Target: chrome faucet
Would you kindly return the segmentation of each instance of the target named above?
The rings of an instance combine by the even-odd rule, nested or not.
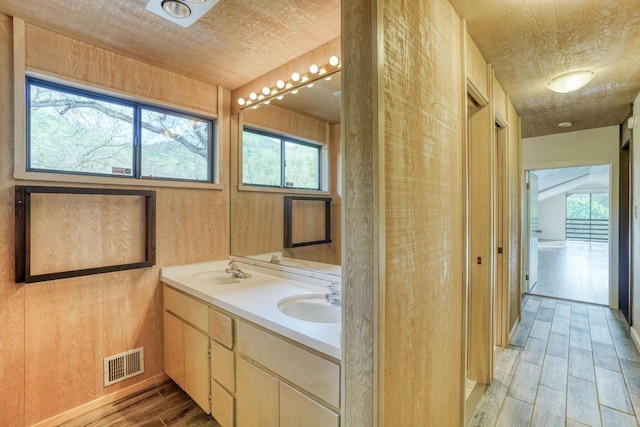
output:
[[[275,255],[272,255],[270,260],[269,262],[273,264],[280,264],[281,262],[278,258],[278,256],[274,254]]]
[[[251,274],[243,272],[237,265],[235,261],[236,260],[232,260],[228,263],[228,267],[225,270],[225,272],[230,273],[232,277],[244,279],[245,278],[251,278]]]
[[[341,288],[339,284],[337,283],[331,283],[327,288],[329,291],[329,293],[325,295],[325,299],[331,304],[338,305],[336,306],[341,306]]]

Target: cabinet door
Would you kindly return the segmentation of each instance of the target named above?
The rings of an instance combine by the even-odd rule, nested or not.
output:
[[[309,398],[281,381],[280,386],[280,427],[339,427],[339,415],[315,401]]]
[[[185,384],[184,389],[192,398],[206,413],[210,413],[209,392],[210,385],[209,362],[209,338],[189,325],[184,324],[184,382]]]
[[[177,385],[184,389],[185,385],[184,376],[184,343],[183,322],[171,314],[165,311],[164,314],[164,366],[166,374],[175,381]]]
[[[279,427],[279,384],[278,380],[241,357],[237,357],[236,364],[236,413],[237,427]]]

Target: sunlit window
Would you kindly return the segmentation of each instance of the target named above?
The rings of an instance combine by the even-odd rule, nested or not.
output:
[[[283,136],[245,128],[243,132],[242,149],[242,183],[248,185],[313,190],[321,190],[322,176],[322,146],[320,145]]]
[[[27,171],[153,179],[165,179],[212,182],[213,170],[213,121],[176,111],[158,108],[31,78],[27,78]]]

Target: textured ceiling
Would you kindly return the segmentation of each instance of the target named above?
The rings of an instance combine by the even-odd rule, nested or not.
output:
[[[636,0],[450,0],[455,9],[467,22],[467,30],[488,62],[493,66],[498,79],[522,118],[522,137],[528,137],[621,124],[630,112],[630,105],[640,90],[640,2]],[[595,78],[584,88],[570,94],[557,94],[547,89],[547,82],[552,78],[566,72],[580,69],[596,71]],[[575,125],[566,129],[558,128],[557,123],[571,120]]]
[[[522,118],[522,136],[527,137],[620,124],[627,117],[631,103],[640,90],[640,11],[638,0],[450,0],[458,14],[467,21],[467,29],[488,62],[494,67],[496,75]],[[221,0],[198,22],[185,29],[145,10],[146,0],[77,1],[61,0],[0,0],[0,13],[21,18],[37,26],[210,83],[232,90],[340,35],[340,0],[312,2],[305,0]],[[556,94],[547,89],[546,84],[550,78],[574,69],[586,69],[596,71],[595,79],[581,90],[570,94]],[[571,120],[575,126],[566,129],[558,128],[557,123]]]
[[[31,24],[200,80],[232,90],[340,35],[340,0],[313,2],[306,0],[220,0],[205,16],[187,29],[145,10],[147,0],[74,1],[66,0],[0,0],[0,13],[20,18]]]

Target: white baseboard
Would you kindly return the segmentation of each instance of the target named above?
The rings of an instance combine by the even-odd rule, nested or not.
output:
[[[631,327],[630,330],[630,334],[638,352],[640,352],[640,337],[635,327]]]
[[[518,316],[515,321],[513,326],[509,334],[509,344],[512,340],[518,325],[520,321],[520,316]]]
[[[45,420],[32,425],[32,427],[57,426],[100,407],[142,390],[153,387],[167,381],[169,378],[164,372],[162,374],[152,377],[135,384],[82,405]]]

